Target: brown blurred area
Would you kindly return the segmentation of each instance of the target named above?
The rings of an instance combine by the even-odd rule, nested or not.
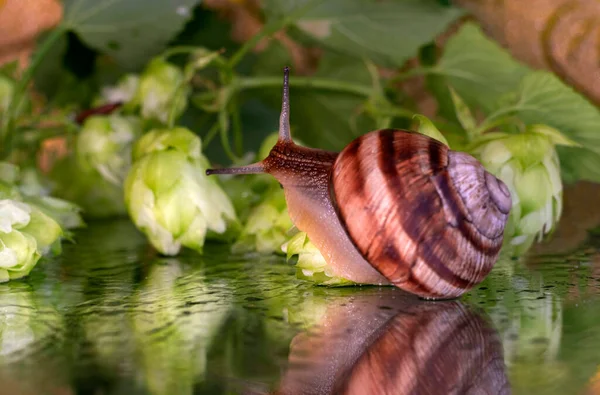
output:
[[[584,393],[584,395],[600,395],[600,367],[599,365],[597,373],[590,379],[590,383],[588,387]]]
[[[534,245],[531,252],[534,254],[543,254],[564,253],[575,249],[585,242],[588,237],[588,230],[600,226],[600,208],[597,203],[600,198],[600,184],[588,182],[579,182],[575,184],[565,186],[563,197],[563,213],[560,220],[559,225],[551,238],[539,244]],[[598,262],[598,268],[600,271],[600,262]]]
[[[596,104],[600,104],[600,3],[596,0],[502,0],[455,0],[455,4],[463,7],[468,11],[480,22],[487,34],[509,50],[513,56],[532,67],[551,70],[564,81],[586,96]]]
[[[21,69],[25,68],[28,64],[38,36],[45,31],[57,25],[61,20],[63,11],[61,2],[57,0],[0,0],[0,65],[17,60]]]

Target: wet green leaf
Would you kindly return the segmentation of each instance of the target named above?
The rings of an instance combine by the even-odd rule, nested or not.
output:
[[[176,0],[172,1],[152,0],[144,1],[142,13],[139,1],[135,0],[65,0],[65,17],[63,22],[66,27],[77,33],[86,44],[98,50],[115,58],[117,62],[130,69],[139,68],[151,57],[162,51],[173,36],[179,32],[192,15],[192,10],[201,0]]]
[[[463,13],[460,9],[453,7],[446,7],[433,0],[408,0],[388,2],[369,0],[336,0],[332,1],[292,0],[278,1],[270,0],[264,2],[265,11],[273,18],[280,18],[291,14],[302,7],[306,6],[306,10],[294,24],[298,29],[327,48],[360,58],[366,57],[377,63],[392,67],[402,65],[406,60],[415,55],[419,47],[433,40],[436,36],[444,31],[448,25]]]

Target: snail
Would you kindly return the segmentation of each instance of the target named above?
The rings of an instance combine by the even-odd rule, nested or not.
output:
[[[282,103],[278,141],[264,160],[247,166],[206,170],[206,174],[247,174],[268,173],[275,177],[283,187],[290,218],[298,229],[305,232],[337,276],[362,284],[392,285],[426,299],[454,299],[470,290],[487,276],[497,260],[503,241],[504,231],[512,204],[510,192],[505,184],[487,171],[479,161],[465,153],[451,150],[444,143],[410,130],[390,129],[372,131],[353,140],[339,153],[305,147],[293,143],[290,132],[289,70],[286,66],[284,70]]]

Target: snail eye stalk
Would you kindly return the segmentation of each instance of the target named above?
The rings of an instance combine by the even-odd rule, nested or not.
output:
[[[289,67],[285,66],[284,71],[283,83],[282,102],[282,106],[280,116],[279,133],[278,144],[294,144],[291,137],[290,126],[290,106],[289,83]],[[265,173],[265,167],[262,161],[245,166],[215,169],[210,169],[206,170],[206,175],[233,174],[256,174]]]

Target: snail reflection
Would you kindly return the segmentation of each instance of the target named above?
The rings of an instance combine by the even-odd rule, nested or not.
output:
[[[343,298],[328,306],[315,327],[296,336],[291,344],[288,370],[283,376],[276,394],[467,394],[473,393],[506,394],[511,392],[504,364],[502,344],[496,331],[483,316],[460,302],[425,302],[406,297],[398,292],[387,289]]]

